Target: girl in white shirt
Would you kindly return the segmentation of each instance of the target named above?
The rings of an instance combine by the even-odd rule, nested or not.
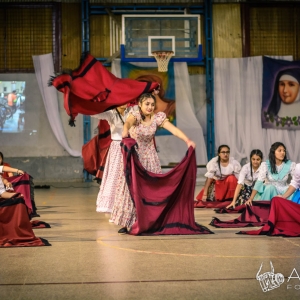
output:
[[[262,151],[258,149],[253,149],[250,154],[250,163],[245,164],[242,168],[239,175],[238,184],[235,191],[234,196],[232,202],[225,208],[235,208],[236,205],[241,205],[245,203],[249,198],[252,192],[253,187],[258,177],[259,172],[259,168],[263,159],[263,155]]]
[[[122,137],[123,126],[127,117],[129,112],[132,108],[127,108],[127,104],[111,110],[98,114],[91,116],[100,120],[107,120],[110,126],[112,140],[106,160],[104,171],[101,184],[96,203],[96,211],[99,212],[111,213],[113,206],[115,198],[115,193],[117,189],[117,179],[119,174],[123,172],[123,165],[121,149],[120,144]]]
[[[240,163],[232,157],[230,157],[230,150],[229,146],[225,145],[221,145],[218,149],[218,155],[209,161],[207,165],[207,173],[203,176],[207,177],[204,187],[196,197],[197,201],[194,205],[196,208],[199,203],[201,208],[201,201],[212,201],[216,200],[218,201],[222,201],[233,198],[236,186],[237,186],[237,179],[239,175],[241,168]]]

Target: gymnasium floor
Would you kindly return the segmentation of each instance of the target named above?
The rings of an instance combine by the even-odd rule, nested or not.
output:
[[[173,299],[300,299],[300,293],[300,253],[300,239],[275,237],[236,235],[237,229],[218,229],[208,226],[212,216],[216,215],[212,209],[196,209],[195,214],[196,221],[211,228],[215,235],[182,236],[134,236],[117,234],[118,226],[108,223],[108,215],[95,213],[95,204],[98,188],[95,184],[73,184],[74,188],[69,183],[57,185],[47,190],[35,190],[35,196],[41,220],[50,223],[51,229],[35,229],[35,235],[48,239],[52,246],[46,247],[0,249],[0,300],[27,299],[31,300],[70,299]],[[270,291],[263,292],[256,275],[262,262],[263,266],[261,273],[270,276],[270,261],[272,261],[275,273],[284,274],[284,282],[278,288],[275,281],[270,282]],[[233,219],[237,215],[218,215],[223,219]],[[199,191],[202,186],[197,186],[195,193]],[[289,276],[296,277],[288,280]]]

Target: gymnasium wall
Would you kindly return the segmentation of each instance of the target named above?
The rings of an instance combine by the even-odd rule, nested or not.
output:
[[[31,56],[48,53],[54,51],[56,72],[66,69],[73,69],[78,66],[81,53],[81,2],[69,3],[65,1],[54,3],[51,7],[45,6],[45,8],[37,7],[34,13],[28,7],[20,8],[18,12],[14,11],[9,12],[2,2],[0,6],[0,36],[9,35],[0,45],[0,80],[14,80],[13,78],[26,78],[29,87],[34,91],[32,99],[33,106],[29,110],[37,120],[39,135],[33,142],[21,140],[21,145],[18,145],[18,137],[3,138],[3,134],[0,135],[0,151],[4,152],[8,162],[16,163],[18,167],[26,169],[35,177],[39,177],[45,181],[60,178],[64,180],[83,180],[81,158],[71,158],[57,142],[50,128],[33,71],[33,66]],[[269,55],[293,55],[295,59],[300,59],[299,23],[298,19],[300,7],[298,3],[286,5],[279,3],[266,5],[238,3],[214,3],[213,8],[213,47],[214,57],[223,58],[236,58],[244,56]],[[96,57],[110,57],[110,32],[108,15],[98,15],[90,17],[90,53]],[[71,147],[77,150],[81,150],[83,139],[82,118],[77,118],[76,127],[72,128],[68,126],[67,121],[68,117],[65,113],[60,100],[60,112],[67,138]],[[199,82],[204,86],[205,80],[205,67],[189,66],[188,70],[195,85]],[[195,106],[200,110],[196,112],[202,124],[205,114],[203,107],[205,101],[202,94]],[[205,45],[204,18],[202,18],[202,42],[205,56]],[[56,32],[50,32],[55,23]],[[121,21],[120,16],[115,16],[117,21]],[[44,3],[35,2],[36,5]],[[33,40],[28,40],[31,35]]]

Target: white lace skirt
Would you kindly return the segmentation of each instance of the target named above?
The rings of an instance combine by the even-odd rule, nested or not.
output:
[[[96,204],[97,205],[96,212],[102,212],[111,213],[114,204],[116,191],[118,184],[118,179],[120,172],[123,172],[123,159],[120,145],[120,141],[112,141],[107,157],[104,169],[102,180],[99,191]]]

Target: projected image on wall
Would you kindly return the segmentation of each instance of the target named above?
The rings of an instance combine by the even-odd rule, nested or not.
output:
[[[26,99],[25,94],[25,81],[0,81],[0,132],[5,133],[16,133],[24,131],[25,121],[25,103]]]

